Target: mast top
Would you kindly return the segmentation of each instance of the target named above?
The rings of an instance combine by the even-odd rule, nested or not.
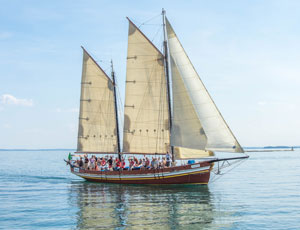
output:
[[[114,78],[114,73],[113,60],[111,58],[111,71]]]
[[[166,27],[166,10],[165,12],[164,8],[162,8],[162,12],[163,26],[163,31],[164,43],[167,43],[167,37],[166,32],[167,34]],[[166,49],[164,54],[167,55],[168,49]],[[165,47],[165,44],[164,45]]]

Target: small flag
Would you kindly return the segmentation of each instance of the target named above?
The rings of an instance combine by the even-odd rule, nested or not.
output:
[[[69,153],[68,158],[69,161],[72,160],[72,156],[71,153]]]

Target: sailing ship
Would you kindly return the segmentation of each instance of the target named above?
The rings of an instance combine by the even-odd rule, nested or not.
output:
[[[248,158],[247,154],[231,158],[217,158],[213,152],[225,152],[244,153],[243,149],[226,123],[200,78],[188,57],[163,10],[163,53],[158,49],[134,23],[127,17],[129,23],[126,80],[126,90],[124,110],[123,146],[121,150],[115,77],[113,66],[110,78],[83,47],[83,60],[78,137],[77,153],[88,154],[118,154],[119,159],[128,154],[133,155],[137,154],[159,156],[169,154],[173,157],[171,167],[134,170],[102,171],[88,170],[76,167],[70,162],[70,168],[72,173],[89,181],[105,183],[140,184],[207,184],[215,162]],[[175,164],[180,160],[186,162],[190,159],[195,159],[181,165]]]

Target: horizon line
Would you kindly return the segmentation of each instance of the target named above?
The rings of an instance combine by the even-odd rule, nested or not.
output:
[[[71,151],[76,151],[76,149],[74,148],[0,148],[0,151],[56,151],[60,150]],[[281,145],[278,145],[274,146],[248,146],[242,147],[246,149],[253,148],[257,149],[260,148],[300,148],[300,145],[290,146]]]

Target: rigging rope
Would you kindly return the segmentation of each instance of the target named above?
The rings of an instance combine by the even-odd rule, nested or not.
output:
[[[153,20],[158,17],[161,17],[161,14],[157,14],[159,15],[156,15],[152,17],[149,19],[148,19],[139,25],[138,28],[139,28],[144,25],[152,25],[147,23]],[[151,24],[154,25],[156,24]]]
[[[215,170],[212,170],[213,173],[215,173],[214,179],[213,179],[208,183],[213,183],[218,180],[224,175],[230,172],[234,169],[241,165],[242,163],[247,162],[245,161],[249,158],[245,159],[241,159],[236,161],[231,164],[229,164],[228,160],[227,162],[229,165],[222,167],[221,165],[221,169],[228,167],[234,164],[237,164],[229,170],[222,174],[219,173],[220,172],[220,168],[218,168],[218,173],[216,173]],[[219,177],[216,176],[218,176],[219,174]]]

